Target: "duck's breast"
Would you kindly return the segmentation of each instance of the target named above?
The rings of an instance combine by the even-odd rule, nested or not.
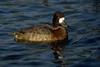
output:
[[[53,32],[53,36],[55,39],[56,40],[62,40],[66,38],[66,34],[67,36],[68,34],[65,29],[64,27],[59,26],[58,29],[54,30]]]

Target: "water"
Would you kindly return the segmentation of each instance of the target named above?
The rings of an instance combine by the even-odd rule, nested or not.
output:
[[[0,67],[100,67],[100,1],[98,0],[0,0]],[[64,60],[64,64],[60,63],[62,62],[57,62],[58,59],[56,54],[54,53],[55,49],[50,49],[53,48],[59,48],[56,46],[50,45],[42,43],[37,43],[39,44],[33,43],[27,43],[17,42],[15,41],[13,36],[9,35],[8,33],[15,31],[16,31],[22,28],[31,26],[34,24],[40,23],[51,22],[52,18],[52,14],[56,11],[60,11],[64,12],[66,18],[66,22],[68,25],[69,38],[68,41],[64,41],[65,46],[63,47],[62,48],[61,53],[62,51],[61,56],[63,53],[64,57],[62,60],[63,62]]]

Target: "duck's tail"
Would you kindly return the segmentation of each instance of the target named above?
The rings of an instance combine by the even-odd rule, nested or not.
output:
[[[11,35],[16,35],[17,32],[10,32],[12,33],[8,33]]]
[[[22,33],[16,32],[12,32],[8,34],[13,35],[15,36],[16,35],[22,35]]]

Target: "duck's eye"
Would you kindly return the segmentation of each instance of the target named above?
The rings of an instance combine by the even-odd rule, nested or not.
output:
[[[65,19],[64,17],[63,17],[59,19],[59,23],[63,23]]]

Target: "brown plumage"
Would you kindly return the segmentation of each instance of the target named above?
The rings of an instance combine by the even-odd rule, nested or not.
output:
[[[43,24],[35,25],[31,27],[23,29],[19,31],[11,33],[15,36],[15,38],[18,40],[22,40],[36,42],[40,42],[44,41],[49,42],[60,40],[61,40],[65,39],[68,34],[66,31],[66,30],[63,20],[64,22],[64,14],[61,12],[55,12],[53,16],[53,21],[51,25],[47,24]]]

